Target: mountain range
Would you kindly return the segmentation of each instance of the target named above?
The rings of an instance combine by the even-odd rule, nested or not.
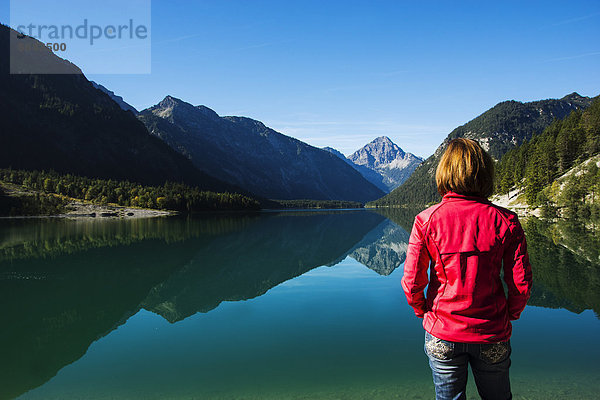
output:
[[[351,156],[345,157],[342,153],[335,149],[330,147],[325,147],[324,149],[336,155],[353,167],[359,172],[369,181],[387,193],[404,183],[423,160],[423,159],[410,153],[405,152],[387,137],[383,136],[377,138],[352,154]]]
[[[405,205],[425,205],[439,200],[434,178],[437,165],[450,140],[461,137],[476,140],[496,161],[509,150],[540,133],[556,119],[562,119],[569,115],[572,111],[584,109],[591,105],[592,99],[573,93],[558,99],[552,99],[529,102],[508,101],[502,102],[465,124],[454,129],[436,150],[433,155],[428,158],[419,166],[405,183],[384,197],[370,204],[374,206]]]
[[[0,24],[0,52],[3,56],[0,60],[0,119],[2,126],[0,133],[0,168],[8,168],[34,170],[51,170],[96,178],[124,180],[153,185],[162,184],[166,181],[182,182],[210,191],[242,191],[232,185],[224,183],[196,169],[190,161],[172,149],[162,141],[150,135],[144,125],[130,112],[123,111],[107,94],[95,88],[75,65],[58,57],[42,44],[32,39],[32,44],[40,47],[34,52],[49,70],[69,71],[69,74],[10,74],[9,63],[10,38],[18,33]],[[20,51],[17,46],[13,51]]]
[[[0,60],[0,118],[3,128],[0,135],[0,168],[51,170],[96,178],[124,180],[153,185],[168,182],[181,182],[204,190],[237,192],[265,198],[286,200],[295,199],[370,201],[376,206],[405,204],[424,205],[439,200],[434,181],[435,167],[450,140],[459,137],[475,139],[497,160],[510,149],[532,138],[556,119],[564,119],[571,111],[588,108],[592,99],[573,93],[562,98],[530,102],[504,101],[451,132],[431,157],[424,161],[403,150],[386,137],[379,137],[347,158],[333,148],[319,149],[270,129],[259,121],[244,117],[220,116],[208,107],[195,106],[168,95],[155,106],[139,112],[110,90],[88,80],[77,66],[56,56],[41,43],[31,39],[38,50],[21,55],[21,59],[41,63],[49,71],[62,71],[62,74],[10,74],[10,39],[16,32],[1,24],[0,29],[0,53],[7,55]]]
[[[50,170],[95,178],[125,180],[152,185],[160,185],[168,181],[182,182],[203,190],[249,194],[264,198],[282,199],[347,200],[363,202],[379,198],[385,193],[365,179],[362,175],[330,153],[274,131],[258,121],[242,117],[221,117],[205,106],[196,107],[169,96],[155,106],[140,113],[109,89],[88,80],[77,66],[58,57],[37,40],[27,38],[39,51],[21,54],[19,59],[39,63],[48,71],[57,71],[61,74],[10,74],[10,39],[18,34],[3,24],[0,28],[0,53],[7,55],[0,62],[0,118],[4,122],[0,140],[0,168],[35,170]]]
[[[229,183],[242,187],[255,194],[269,199],[283,199],[351,200],[363,202],[379,198],[385,193],[368,181],[358,172],[334,155],[269,128],[259,121],[243,117],[226,116],[222,117],[206,106],[196,106],[167,95],[160,103],[140,112],[138,117],[146,126],[151,134],[157,137],[188,158],[198,169]]]

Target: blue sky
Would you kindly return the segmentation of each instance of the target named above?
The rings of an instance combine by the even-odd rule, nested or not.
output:
[[[600,95],[600,1],[528,1],[440,1],[418,2],[392,1],[190,1],[153,1],[152,6],[152,73],[143,75],[87,75],[92,79],[108,87],[139,109],[153,105],[169,94],[196,105],[204,104],[222,115],[242,115],[260,120],[276,130],[320,147],[329,145],[349,154],[376,137],[386,135],[404,149],[421,156],[429,156],[451,130],[477,116],[500,101],[511,99],[522,101],[561,97],[574,91],[589,96]],[[0,21],[8,23],[8,2],[3,0]]]

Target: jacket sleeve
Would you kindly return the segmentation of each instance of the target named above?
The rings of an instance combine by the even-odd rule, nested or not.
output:
[[[510,320],[515,320],[519,318],[521,313],[524,309],[529,298],[532,284],[532,277],[531,266],[529,260],[525,235],[516,215],[512,218],[509,236],[507,239],[503,257],[504,279],[508,288],[508,310]]]
[[[430,261],[430,257],[427,248],[423,224],[418,215],[414,223],[410,237],[407,251],[407,255],[404,266],[404,274],[402,280],[402,287],[407,298],[408,304],[414,308],[417,317],[423,318],[427,310],[424,290],[428,283],[428,277],[427,272]]]

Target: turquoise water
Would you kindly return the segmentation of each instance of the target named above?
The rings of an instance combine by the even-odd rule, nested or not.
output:
[[[0,316],[3,328],[0,337],[0,398],[45,399],[425,399],[434,398],[430,375],[423,350],[423,330],[403,296],[400,283],[408,233],[405,218],[391,215],[391,219],[366,211],[323,213],[283,213],[186,219],[177,218],[130,221],[0,221]],[[598,296],[600,276],[594,235],[581,228],[532,222],[526,226],[537,285],[521,320],[514,323],[511,381],[516,399],[595,399],[600,391]],[[470,378],[469,398],[478,398]]]

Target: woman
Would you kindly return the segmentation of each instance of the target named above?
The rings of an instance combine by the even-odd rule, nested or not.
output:
[[[425,331],[425,351],[429,358],[437,399],[465,399],[469,363],[480,395],[484,399],[512,399],[509,380],[511,321],[518,319],[529,298],[532,278],[524,234],[516,214],[487,201],[493,190],[494,168],[492,159],[475,141],[461,138],[451,141],[441,159],[436,172],[437,191],[443,196],[442,201],[417,215],[409,241],[402,285],[409,303],[414,309],[417,317],[422,318]],[[506,296],[501,280],[501,269],[508,289]]]

